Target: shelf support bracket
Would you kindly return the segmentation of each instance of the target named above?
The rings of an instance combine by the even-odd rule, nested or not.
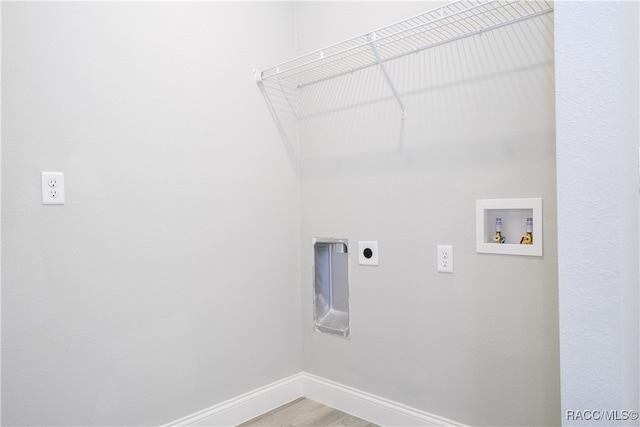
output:
[[[256,84],[263,84],[262,73],[263,72],[257,69],[253,69],[254,77]]]
[[[398,92],[385,66],[380,57],[376,47],[374,43],[375,39],[375,33],[371,34],[367,34],[367,38],[369,42],[369,45],[383,73],[397,101],[402,112],[402,119],[406,119],[406,109]]]

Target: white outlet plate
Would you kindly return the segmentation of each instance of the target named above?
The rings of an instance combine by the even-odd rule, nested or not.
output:
[[[65,204],[64,173],[60,172],[41,172],[42,202],[42,204],[53,204],[60,205]]]
[[[378,241],[358,241],[358,257],[360,265],[368,265],[377,266],[379,265],[378,256]]]
[[[453,273],[453,247],[450,245],[437,245],[437,271],[447,273]]]

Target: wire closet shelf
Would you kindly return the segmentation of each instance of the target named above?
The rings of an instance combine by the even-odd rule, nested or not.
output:
[[[312,52],[261,71],[255,70],[256,81],[284,81],[299,87],[306,86],[376,65],[380,65],[385,73],[384,62],[481,33],[510,25],[553,12],[553,5],[551,1],[543,0],[460,0],[424,13],[373,31]],[[393,83],[388,81],[394,90]]]

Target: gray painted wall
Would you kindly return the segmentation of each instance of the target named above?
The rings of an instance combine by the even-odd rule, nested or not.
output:
[[[639,76],[640,16],[638,2],[556,2],[556,19],[557,137],[560,321],[563,420],[565,425],[639,425],[637,420],[622,422],[578,419],[577,411],[621,411],[639,410],[640,398],[639,392],[638,307],[639,258],[638,233],[638,165],[640,102]],[[597,20],[598,25],[583,25]]]
[[[300,371],[298,179],[250,73],[254,66],[294,55],[294,6],[289,3],[71,2],[3,3],[2,26],[2,210],[2,393],[3,425],[157,425],[176,419]],[[42,170],[65,172],[67,200],[65,206],[41,206],[39,177]],[[270,43],[256,43],[267,35]]]
[[[545,19],[503,31],[488,33],[389,63],[389,70],[406,102],[408,117],[404,120],[380,71],[374,68],[302,90],[300,97],[302,308],[305,371],[470,425],[556,425],[560,423],[555,154],[553,21]],[[475,199],[543,197],[544,208],[544,257],[528,257],[476,254],[475,249]],[[350,238],[351,254],[351,340],[347,340],[313,332],[311,306],[312,237]],[[297,6],[299,52],[312,50],[426,10],[425,3],[302,3]],[[355,251],[358,240],[378,240],[381,265],[377,267],[358,266]],[[452,244],[454,249],[454,274],[436,273],[436,244]],[[322,31],[330,22],[331,32]]]

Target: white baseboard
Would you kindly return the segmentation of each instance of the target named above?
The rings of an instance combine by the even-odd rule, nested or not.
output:
[[[382,426],[446,426],[467,427],[460,423],[377,396],[310,374],[301,372],[208,408],[170,423],[165,426],[235,426],[303,396],[318,402]]]
[[[235,426],[303,396],[301,373],[299,373],[254,390],[221,403],[169,423],[164,427],[173,426]]]
[[[446,418],[423,411],[365,392],[307,373],[302,373],[304,396],[310,399],[382,426],[450,426],[465,427],[465,425]]]

